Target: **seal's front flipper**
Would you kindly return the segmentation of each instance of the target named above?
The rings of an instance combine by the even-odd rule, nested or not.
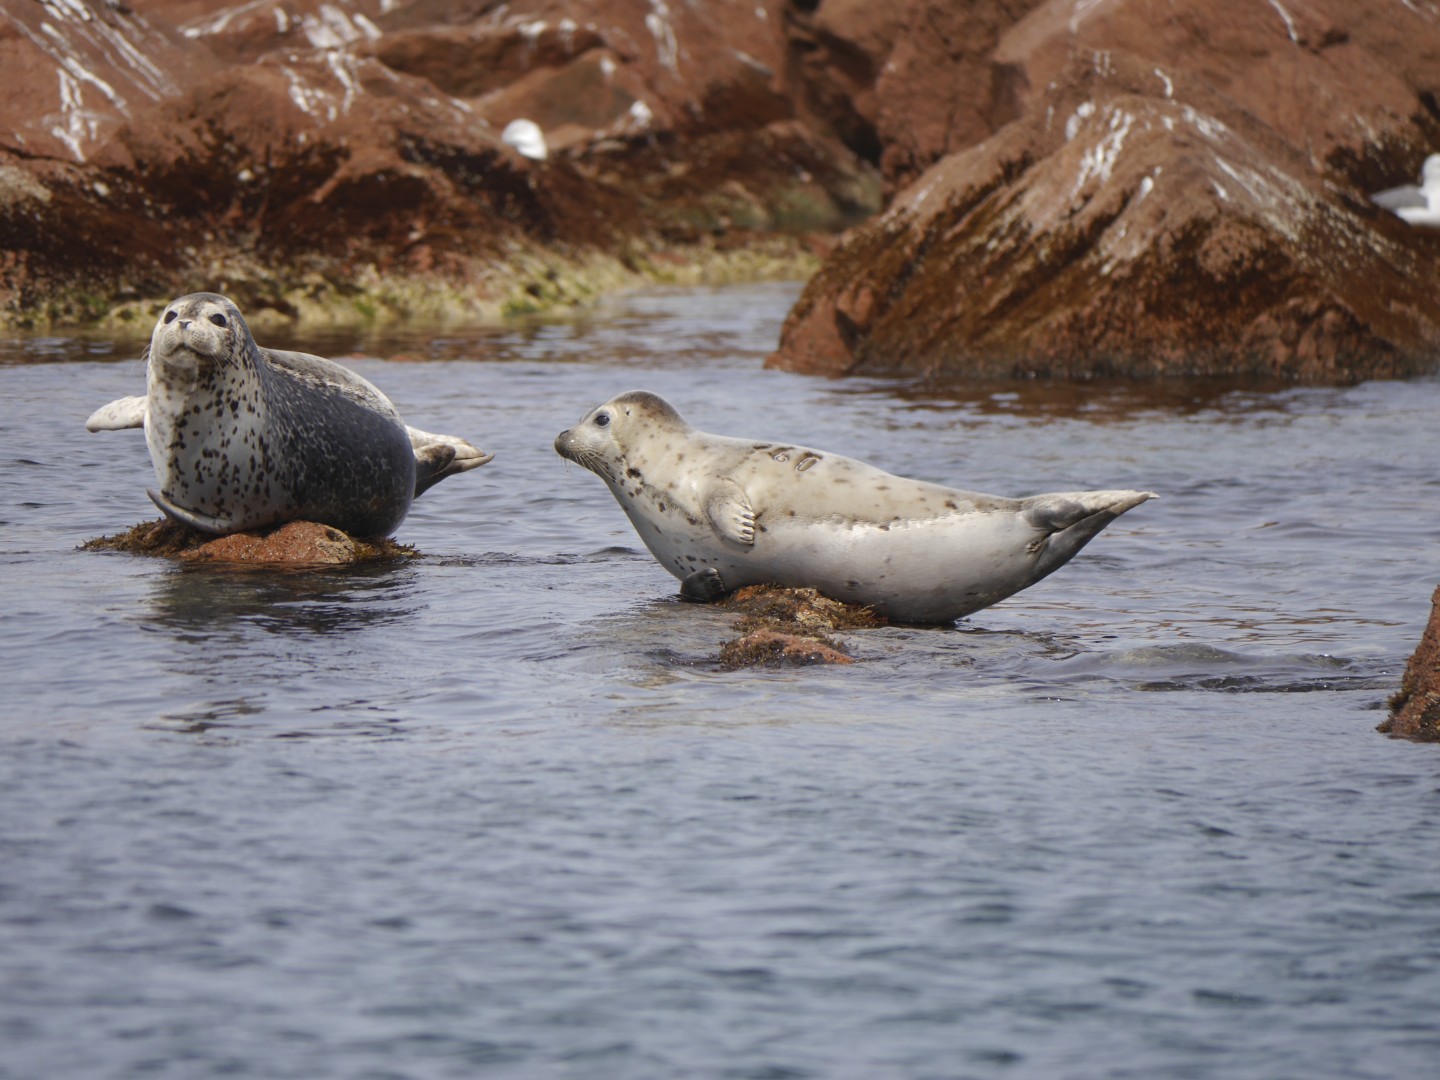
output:
[[[705,498],[704,507],[706,514],[717,533],[726,539],[748,547],[754,544],[755,534],[755,514],[746,494],[738,484],[730,480],[721,480]]]
[[[144,426],[147,398],[143,396],[133,396],[119,399],[97,409],[86,421],[86,429],[91,432],[137,428]]]
[[[444,478],[474,469],[491,461],[494,456],[457,437],[430,433],[407,427],[416,461],[416,481],[414,493],[417,497]]]
[[[728,592],[718,571],[710,566],[691,573],[681,581],[680,594],[683,600],[700,603],[712,603],[723,598]]]
[[[216,535],[224,535],[232,531],[228,524],[218,518],[183,509],[164,496],[147,488],[147,494],[152,501],[170,519],[200,531]]]

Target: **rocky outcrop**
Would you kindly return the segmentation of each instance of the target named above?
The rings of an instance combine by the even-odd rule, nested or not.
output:
[[[1440,742],[1440,588],[1432,596],[1432,608],[1429,620],[1418,647],[1407,665],[1400,689],[1391,701],[1391,714],[1377,729],[1394,737],[1417,741]]]
[[[603,287],[727,266],[795,273],[830,245],[810,238],[855,226],[829,254],[789,318],[772,365],[802,372],[943,371],[987,376],[1236,373],[1331,381],[1431,370],[1440,351],[1440,232],[1411,228],[1365,195],[1410,179],[1440,140],[1440,13],[1427,3],[1261,0],[1239,6],[1215,0],[688,0],[259,0],[0,0],[0,54],[10,90],[0,104],[0,322],[93,318],[111,311],[147,324],[155,301],[204,287],[230,293],[256,320],[404,315],[470,318],[582,300]],[[501,138],[510,122],[535,124],[544,146]]]
[[[889,192],[900,191],[928,166],[945,154],[970,148],[1020,116],[1024,72],[995,53],[1005,31],[1040,4],[1040,0],[973,0],[967,3],[946,3],[941,0],[903,0],[899,3],[875,3],[868,0],[825,0],[818,4],[789,5],[792,84],[812,115],[840,134],[856,152],[882,165]]]
[[[896,195],[887,213],[855,229],[824,263],[788,319],[772,366],[808,372],[941,371],[988,376],[1253,373],[1290,379],[1336,381],[1432,370],[1440,348],[1440,234],[1411,228],[1370,203],[1364,193],[1412,179],[1426,153],[1440,146],[1440,15],[1422,5],[1276,0],[1239,6],[1206,0],[1059,0],[952,5],[912,0],[894,25],[820,6],[812,33],[823,49],[864,58],[843,68],[846,78],[870,80],[855,94],[854,147],[871,147]]]
[[[837,139],[797,122],[782,79],[785,51],[780,0],[715,0],[703,6],[648,0],[478,0],[452,5],[386,0],[278,0],[256,3],[174,0],[0,0],[0,55],[15,91],[0,102],[0,310],[10,319],[91,316],[120,299],[164,298],[203,287],[231,293],[244,308],[295,316],[314,306],[409,309],[449,296],[459,317],[570,300],[590,286],[564,282],[566,270],[600,258],[617,274],[644,273],[651,255],[666,253],[666,266],[775,237],[837,228],[879,208],[878,174]],[[523,155],[500,138],[508,122],[521,116],[538,124],[549,147],[543,160]]]

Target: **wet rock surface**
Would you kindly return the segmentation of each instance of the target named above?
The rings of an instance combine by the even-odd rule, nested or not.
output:
[[[1328,383],[1433,370],[1440,340],[1440,230],[1415,229],[1368,201],[1368,193],[1413,180],[1424,156],[1440,147],[1440,13],[1423,4],[1272,0],[1237,7],[1214,0],[907,0],[883,6],[852,0],[517,0],[513,1],[273,0],[0,0],[0,55],[11,91],[0,104],[0,322],[149,321],[157,303],[202,287],[227,293],[264,321],[471,320],[585,302],[601,291],[645,282],[816,275],[793,311],[771,365],[803,372],[941,371],[988,377],[1237,374]],[[533,122],[541,144],[504,138],[508,124]]]
[[[743,614],[736,626],[737,636],[723,643],[719,657],[721,667],[729,669],[771,665],[850,664],[855,662],[842,643],[831,636],[835,632],[886,626],[886,621],[869,609],[846,604],[821,595],[813,589],[761,585],[743,587],[719,602],[722,608]]]
[[[94,319],[124,300],[166,299],[202,287],[228,293],[244,307],[289,319],[422,315],[471,318],[570,302],[626,281],[725,273],[733,255],[747,278],[764,272],[757,250],[787,277],[814,266],[802,233],[835,229],[878,208],[878,174],[837,139],[798,123],[780,81],[785,42],[778,0],[674,6],[634,0],[398,5],[380,0],[285,0],[259,4],[144,0],[127,7],[98,0],[3,0],[0,58],[19,91],[0,104],[0,219],[8,238],[0,269],[0,310],[10,322]],[[538,124],[549,146],[545,160],[527,157],[501,139],[506,124],[522,115]]]
[[[417,552],[390,539],[356,539],[331,526],[310,522],[292,522],[267,530],[216,537],[165,519],[139,524],[120,534],[94,539],[83,545],[84,550],[121,552],[171,558],[190,563],[244,564],[279,567],[306,567],[345,565],[379,560],[412,558]]]
[[[995,1],[963,6],[915,2],[891,28],[879,31],[868,13],[820,7],[830,52],[862,57],[844,70],[864,84],[854,122],[878,154],[893,201],[885,214],[855,229],[827,260],[791,313],[771,366],[805,372],[944,371],[988,376],[1246,374],[1325,382],[1432,371],[1440,344],[1440,233],[1411,228],[1369,202],[1366,193],[1413,179],[1425,155],[1440,146],[1440,15],[1416,5],[1355,5],[1339,0],[1235,6],[1207,0],[1011,3]]]
[[[1393,737],[1428,742],[1440,742],[1440,588],[1433,595],[1430,618],[1419,645],[1408,663],[1400,689],[1392,699],[1390,715],[1377,729]]]

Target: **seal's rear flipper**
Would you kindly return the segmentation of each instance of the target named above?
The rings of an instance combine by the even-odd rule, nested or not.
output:
[[[488,463],[494,456],[457,437],[430,433],[407,426],[416,461],[416,480],[414,493],[416,497],[446,477],[465,472]]]
[[[119,399],[97,409],[86,421],[86,429],[91,432],[106,430],[118,430],[143,427],[147,400],[146,396],[133,396]]]
[[[1153,492],[1123,491],[1097,491],[1037,496],[1027,500],[1024,516],[1029,525],[1042,531],[1042,535],[1031,543],[1029,550],[1037,556],[1030,584],[1050,574],[1070,560],[1095,536],[1122,514],[1147,500],[1159,497]]]
[[[233,530],[218,518],[183,509],[164,496],[147,488],[147,494],[152,501],[170,519],[200,531],[216,535],[224,535]]]

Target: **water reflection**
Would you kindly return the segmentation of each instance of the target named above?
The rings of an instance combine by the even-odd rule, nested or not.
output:
[[[122,329],[72,328],[61,334],[29,334],[18,332],[0,336],[0,368],[17,366],[83,362],[120,362],[140,359],[149,339],[152,327],[148,325],[144,327],[127,327]]]
[[[238,734],[246,728],[263,727],[276,739],[309,739],[337,735],[368,737],[372,739],[397,737],[397,728],[401,721],[400,717],[379,715],[372,719],[358,718],[354,715],[336,715],[336,709],[313,708],[307,711],[308,717],[319,722],[316,726],[296,725],[297,717],[278,715],[273,703],[266,700],[264,694],[242,695],[179,703],[165,709],[143,726],[150,730],[183,735],[204,736],[210,739],[223,738],[229,733]],[[346,708],[358,711],[373,707],[368,702],[342,702]]]
[[[248,718],[264,716],[268,706],[261,697],[242,695],[230,699],[179,703],[159,714],[147,727],[183,734],[203,735],[233,727]]]
[[[326,570],[199,566],[184,566],[155,577],[144,622],[173,632],[181,641],[206,642],[227,630],[231,640],[252,628],[279,635],[328,635],[396,624],[415,618],[419,605],[413,568],[384,565]]]
[[[1327,388],[1298,388],[1292,383],[1252,377],[1169,378],[1150,380],[1062,380],[972,379],[959,374],[947,376],[874,376],[837,383],[832,392],[836,398],[875,396],[909,402],[915,411],[952,415],[956,412],[990,418],[1000,416],[1061,418],[1108,422],[1160,415],[1184,417],[1213,416],[1249,416],[1261,412],[1289,412],[1302,402],[1317,396],[1337,396],[1338,392]]]
[[[1279,692],[1299,693],[1344,690],[1383,690],[1388,684],[1388,674],[1356,660],[1326,654],[1300,653],[1264,655],[1193,642],[1181,642],[1110,651],[1097,650],[1069,658],[1058,664],[1051,677],[1060,683],[1081,684],[1092,681],[1111,681],[1140,691]]]
[[[404,719],[409,674],[414,670],[413,658],[404,654],[410,631],[424,605],[414,566],[385,564],[358,568],[293,570],[241,567],[181,566],[155,575],[136,617],[142,629],[167,638],[160,663],[163,692],[145,726],[171,732],[208,736],[257,726],[278,738],[338,732],[388,737],[394,723]]]

